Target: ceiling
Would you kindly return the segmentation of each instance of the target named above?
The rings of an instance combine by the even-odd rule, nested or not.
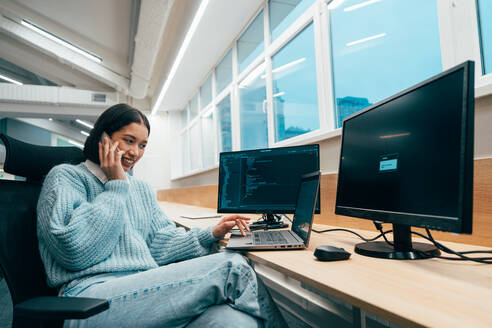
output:
[[[217,62],[262,4],[264,0],[210,0],[182,58],[176,66],[176,74],[171,77],[169,73],[202,0],[42,0],[0,0],[0,74],[4,74],[28,84],[15,89],[9,84],[0,82],[0,116],[18,115],[25,117],[57,117],[67,119],[81,115],[87,119],[95,118],[108,105],[71,101],[67,104],[60,100],[41,100],[31,95],[53,88],[71,88],[93,92],[105,92],[113,102],[127,102],[145,111],[150,110],[166,80],[170,79],[170,86],[163,96],[158,109],[164,111],[181,109],[197,89]],[[22,25],[23,20],[32,23],[46,31],[74,45],[102,58],[102,63],[95,62]],[[14,92],[21,95],[13,100],[9,96]],[[45,88],[38,91],[36,86]]]

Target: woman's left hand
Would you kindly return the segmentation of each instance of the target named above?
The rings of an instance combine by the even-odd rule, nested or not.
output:
[[[233,215],[224,218],[216,225],[212,231],[213,236],[216,238],[221,239],[235,226],[237,226],[243,236],[245,236],[245,230],[250,231],[248,224],[249,218],[238,215]]]

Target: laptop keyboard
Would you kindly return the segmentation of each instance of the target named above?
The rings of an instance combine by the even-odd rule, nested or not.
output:
[[[255,245],[259,244],[264,245],[285,244],[289,243],[288,242],[286,238],[284,236],[285,231],[255,231],[257,232],[253,232],[253,244]]]

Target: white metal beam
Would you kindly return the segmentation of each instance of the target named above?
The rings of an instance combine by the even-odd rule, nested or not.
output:
[[[168,18],[175,0],[151,0],[141,2],[139,17],[138,28],[135,38],[134,60],[132,66],[130,84],[130,93],[133,97],[141,99],[147,96],[148,89],[156,59],[160,47],[163,34],[167,24]]]
[[[50,121],[46,119],[28,118],[15,118],[18,120],[31,125],[35,126],[53,133],[55,133],[76,141],[81,143],[85,143],[86,136],[82,135],[80,132],[81,129],[77,129],[69,125],[54,120]]]
[[[0,86],[0,102],[7,103],[45,104],[49,104],[58,106],[62,105],[101,108],[105,108],[118,102],[118,95],[115,93],[98,92],[89,90],[83,90],[67,87],[50,86],[28,85],[18,85],[3,83]]]
[[[32,51],[32,48],[11,38],[4,34],[0,34],[0,42],[2,45],[0,48],[0,57],[12,63],[61,86],[70,86],[82,89],[87,89],[105,91],[112,91],[113,89],[107,85],[97,80],[92,78],[85,74],[66,65],[61,65],[57,60],[36,51]]]
[[[46,118],[71,119],[79,118],[93,120],[97,118],[106,108],[84,107],[69,105],[63,105],[59,106],[50,104],[6,103],[0,103],[0,116],[4,117],[21,118],[19,117],[32,118]]]
[[[128,79],[89,59],[47,38],[42,36],[35,32],[1,15],[0,16],[0,30],[10,36],[48,55],[56,58],[62,63],[69,65],[78,70],[110,86],[123,93],[128,93],[129,87],[129,83]]]

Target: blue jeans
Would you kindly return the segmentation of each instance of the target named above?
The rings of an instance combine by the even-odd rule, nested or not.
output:
[[[108,299],[110,303],[109,309],[88,319],[66,321],[64,327],[185,327],[255,327],[288,327],[272,300],[268,292],[250,265],[242,255],[231,252],[222,252],[139,272],[121,272],[102,274],[83,279],[70,284],[61,291],[65,296],[91,297]]]

